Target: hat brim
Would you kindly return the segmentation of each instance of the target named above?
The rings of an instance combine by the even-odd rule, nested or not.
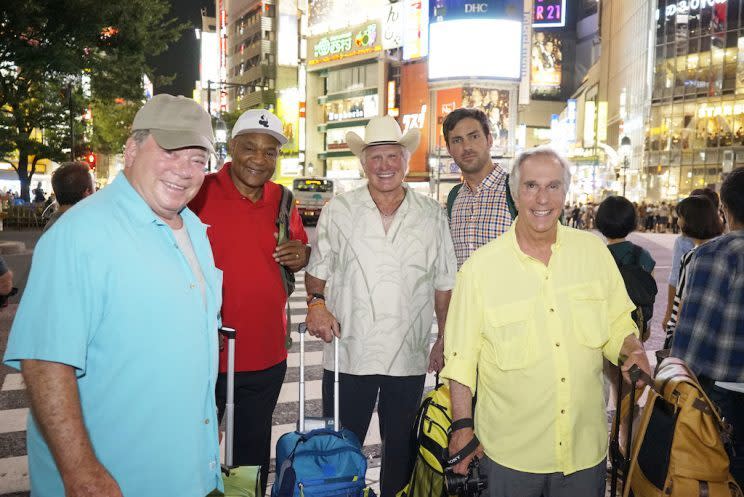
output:
[[[421,138],[420,130],[416,128],[412,128],[405,133],[399,140],[379,141],[367,143],[359,135],[354,132],[347,133],[346,137],[346,141],[349,148],[354,155],[360,158],[363,151],[367,148],[372,146],[381,145],[398,144],[406,149],[412,154],[419,146]]]
[[[171,150],[190,147],[200,147],[206,149],[209,153],[214,153],[214,144],[204,136],[198,133],[192,131],[182,130],[175,131],[171,130],[151,129],[150,132],[158,145],[162,148],[167,150]]]
[[[288,141],[287,137],[282,134],[275,131],[264,128],[253,128],[249,129],[241,129],[239,132],[231,134],[233,139],[237,136],[248,133],[258,133],[267,134],[275,138],[279,142],[280,146],[285,145]]]

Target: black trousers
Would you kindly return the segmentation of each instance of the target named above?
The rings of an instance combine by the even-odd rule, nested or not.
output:
[[[262,496],[266,494],[267,480],[270,461],[271,435],[272,417],[285,376],[287,366],[286,361],[265,370],[235,373],[234,416],[235,424],[233,450],[233,465],[261,465]],[[226,374],[219,373],[216,384],[216,400],[220,422],[225,411],[226,397]]]
[[[731,440],[731,447],[729,451],[730,461],[730,471],[733,477],[742,488],[744,488],[744,393],[724,389],[715,385],[713,380],[701,376],[699,380],[704,390],[711,400],[720,410],[722,415],[732,427]]]
[[[363,445],[379,393],[378,411],[382,448],[380,497],[392,497],[406,485],[412,472],[411,449],[411,434],[413,422],[422,397],[425,375],[398,377],[382,375],[354,375],[341,373],[339,378],[340,412],[340,422],[343,427],[352,431]],[[332,371],[324,370],[322,389],[323,405],[323,417],[333,417],[333,387],[334,375]]]

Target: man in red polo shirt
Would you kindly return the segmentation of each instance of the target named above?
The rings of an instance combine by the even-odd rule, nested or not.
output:
[[[263,491],[265,495],[270,455],[271,419],[286,372],[286,295],[280,272],[280,263],[295,273],[305,267],[309,258],[310,246],[299,215],[293,207],[290,219],[290,240],[277,246],[276,222],[283,188],[270,180],[275,170],[280,149],[288,140],[283,134],[281,120],[266,110],[249,110],[240,116],[233,129],[229,149],[232,160],[216,173],[207,176],[199,193],[189,205],[205,224],[217,267],[223,271],[222,323],[237,330],[236,349],[234,463],[238,465],[261,465]],[[223,416],[226,396],[226,349],[220,352],[220,371],[216,387],[217,406]]]

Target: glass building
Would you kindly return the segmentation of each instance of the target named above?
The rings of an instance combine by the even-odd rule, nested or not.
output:
[[[692,189],[710,186],[715,187],[720,183],[722,170],[744,164],[744,0],[659,0],[656,12],[656,30],[652,101],[644,145],[645,165],[643,177],[647,198],[654,200],[676,199],[688,195]]]

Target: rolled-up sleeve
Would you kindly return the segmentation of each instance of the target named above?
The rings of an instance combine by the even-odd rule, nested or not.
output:
[[[639,331],[631,316],[635,306],[628,295],[623,279],[612,256],[607,252],[609,257],[606,262],[608,269],[607,280],[608,284],[607,291],[607,303],[609,330],[609,339],[603,348],[604,355],[612,364],[617,364],[621,348],[626,337],[632,334],[639,337]]]
[[[333,225],[333,217],[334,199],[323,209],[319,218],[317,226],[317,242],[312,248],[309,262],[306,268],[306,272],[312,276],[321,280],[327,281],[332,273],[334,268],[334,263],[336,258],[333,243],[334,233],[330,232]]]
[[[483,305],[476,275],[472,270],[472,266],[466,262],[457,274],[456,283],[448,313],[445,331],[445,366],[440,375],[444,378],[452,380],[469,387],[474,395],[476,388],[476,374],[482,343],[483,313]]]
[[[434,285],[435,289],[441,291],[447,291],[454,288],[457,270],[457,261],[448,222],[443,210],[439,209],[438,218],[438,244],[435,265],[436,272],[435,276]]]

